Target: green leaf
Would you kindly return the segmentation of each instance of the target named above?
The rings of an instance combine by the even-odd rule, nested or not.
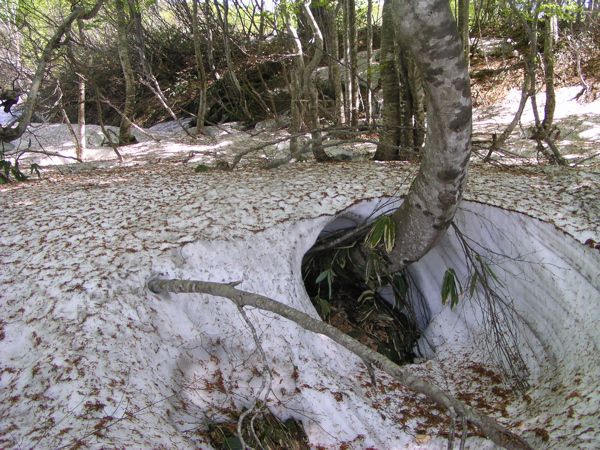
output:
[[[357,302],[362,303],[368,300],[374,300],[375,296],[375,292],[371,290],[367,290],[363,291],[357,300]]]
[[[365,238],[365,244],[373,249],[383,240],[386,252],[390,253],[394,247],[396,234],[395,223],[391,216],[381,216],[376,220]]]
[[[497,276],[490,266],[490,265],[484,262],[482,264],[486,273],[492,277],[493,279],[499,286],[503,286],[503,283],[499,280]]]
[[[202,173],[210,171],[210,167],[206,165],[202,164],[200,164],[194,169],[196,173]]]
[[[314,302],[320,317],[324,320],[327,321],[329,320],[331,313],[331,307],[329,301],[320,297],[316,297]]]
[[[402,299],[407,295],[409,286],[408,282],[404,273],[395,273],[392,280],[394,289],[396,295]]]
[[[16,180],[20,182],[25,181],[29,178],[19,169],[19,168],[18,164],[16,164],[12,167],[11,172]]]
[[[328,298],[331,299],[332,297],[333,288],[332,287],[333,281],[336,275],[333,269],[329,268],[320,273],[315,282],[317,284],[321,283],[322,281],[327,280],[327,281],[329,292]]]
[[[315,284],[317,284],[323,281],[328,275],[329,270],[323,270],[325,271],[321,272],[315,281]]]
[[[30,174],[34,175],[32,174],[35,172],[39,179],[40,177],[41,179],[40,169],[41,169],[39,165],[36,163],[32,163],[30,166]]]
[[[387,254],[391,253],[395,244],[396,231],[394,219],[390,216],[385,216],[384,240],[385,247]]]
[[[470,279],[469,288],[469,296],[472,297],[473,297],[473,295],[477,286],[478,278],[478,273],[476,272],[474,272]]]
[[[226,449],[229,450],[244,450],[244,448],[238,436],[232,436],[226,438],[224,444],[226,445]]]
[[[384,225],[382,221],[378,219],[374,224],[365,238],[365,244],[369,246],[370,248],[374,248],[378,245],[382,238],[384,233]]]
[[[448,298],[450,298],[450,306],[452,310],[458,303],[459,299],[459,290],[462,291],[462,287],[459,282],[454,269],[450,268],[445,271],[442,283],[441,295],[442,299],[442,304],[446,305],[448,301]]]

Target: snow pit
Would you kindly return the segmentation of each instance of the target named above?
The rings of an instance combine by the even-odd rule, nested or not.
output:
[[[476,202],[464,201],[455,218],[457,230],[451,229],[426,256],[409,268],[414,290],[426,303],[425,311],[415,308],[423,335],[418,344],[419,352],[436,363],[459,370],[465,366],[476,364],[492,368],[503,368],[504,382],[510,385],[520,384],[512,376],[519,376],[530,387],[506,406],[510,419],[534,445],[557,448],[598,445],[600,436],[597,424],[600,417],[600,270],[600,255],[596,250],[586,247],[554,226],[524,214]],[[499,352],[497,340],[486,336],[490,315],[485,312],[485,294],[480,281],[474,283],[473,298],[469,298],[471,274],[459,235],[485,262],[490,271],[487,275],[505,305],[496,305],[499,324],[507,338],[507,352]],[[366,202],[348,210],[325,227],[324,234],[358,224],[374,215],[388,212],[399,205],[392,203]],[[453,309],[441,304],[442,277],[448,268],[453,268],[463,288],[459,305]],[[507,355],[521,357],[508,362]],[[460,388],[454,385],[451,390],[460,394]]]
[[[467,277],[465,257],[455,232],[451,230],[426,257],[409,268],[416,288],[425,299],[428,311],[422,316],[424,333],[418,347],[427,357],[427,362],[406,366],[408,370],[422,376],[491,414],[529,440],[536,447],[570,448],[600,443],[597,426],[600,397],[599,321],[600,317],[600,259],[597,252],[584,246],[551,225],[519,213],[474,202],[463,202],[455,221],[459,230],[491,267],[506,301],[514,306],[514,321],[499,325],[512,328],[524,366],[518,368],[531,387],[519,394],[508,377],[502,379],[497,357],[486,343],[478,287],[472,301],[464,294],[455,310],[442,306],[440,296],[442,278],[446,269],[452,267],[460,280]],[[262,342],[271,374],[266,388],[264,382],[265,367],[248,328],[235,307],[227,301],[190,294],[170,295],[177,308],[172,319],[173,323],[183,307],[198,337],[187,344],[177,364],[182,374],[178,384],[185,386],[184,403],[207,421],[223,420],[227,414],[251,406],[257,397],[283,420],[291,416],[302,421],[312,445],[333,448],[345,443],[354,448],[446,448],[445,439],[430,436],[445,431],[444,412],[418,403],[412,394],[380,373],[374,386],[367,369],[359,359],[322,336],[318,336],[272,314],[258,311],[247,312]],[[300,274],[301,258],[324,229],[328,231],[358,222],[376,211],[387,212],[398,205],[388,201],[369,201],[346,210],[335,219],[325,217],[277,226],[255,235],[252,239],[227,242],[206,242],[186,245],[170,270],[160,273],[165,277],[224,282],[243,280],[240,289],[258,292],[317,317],[306,294]],[[490,443],[474,436],[467,441],[470,448],[483,448]]]

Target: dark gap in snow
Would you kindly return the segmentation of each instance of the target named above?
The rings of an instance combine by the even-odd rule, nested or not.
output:
[[[302,275],[306,290],[320,317],[374,350],[379,352],[398,364],[412,363],[419,354],[415,353],[417,341],[428,321],[427,307],[417,289],[410,289],[411,275],[407,271],[390,275],[385,274],[383,262],[375,252],[364,267],[357,267],[352,256],[352,250],[369,238],[369,230],[378,223],[377,217],[390,213],[399,206],[399,201],[391,199],[361,203],[339,215],[322,230],[316,243],[305,255],[302,265]],[[382,231],[386,224],[379,224]]]
[[[600,435],[594,424],[597,417],[600,387],[600,336],[597,325],[600,321],[600,256],[596,250],[585,246],[552,224],[521,213],[477,202],[463,201],[450,229],[427,255],[409,267],[410,293],[422,295],[422,307],[415,316],[420,335],[414,353],[421,351],[428,363],[408,367],[426,368],[430,365],[444,369],[439,377],[430,371],[440,386],[446,386],[464,400],[479,398],[482,403],[499,406],[505,419],[517,424],[537,445],[545,445],[538,435],[553,432],[541,418],[551,418],[553,423],[560,424],[561,435],[554,433],[557,449],[600,440]],[[315,248],[340,230],[355,228],[398,207],[398,203],[384,199],[361,203],[338,215],[322,231]],[[441,299],[445,275],[450,268],[455,274],[458,302],[453,308]],[[305,282],[308,294],[315,295],[314,280],[321,275],[321,297],[327,297],[329,288],[327,275],[314,271]],[[586,430],[582,436],[578,430]]]
[[[590,318],[600,315],[600,289],[598,255],[552,225],[520,213],[480,203],[464,201],[455,218],[453,226],[427,255],[409,268],[403,276],[411,301],[402,304],[396,326],[406,329],[406,321],[418,342],[410,350],[395,343],[399,353],[391,352],[392,360],[404,355],[404,362],[412,362],[414,355],[437,359],[462,358],[503,370],[506,383],[525,389],[538,383],[540,378],[554,370],[559,361],[569,360],[569,369],[581,364],[571,353],[565,354],[566,349],[599,349],[600,339]],[[341,297],[347,302],[349,297],[359,298],[368,288],[359,275],[349,284],[339,268],[330,265],[332,256],[339,257],[353,241],[342,241],[323,257],[312,251],[352,229],[359,229],[380,215],[390,213],[399,206],[399,200],[382,199],[363,202],[336,216],[322,231],[314,247],[308,252],[303,261],[303,276],[306,289],[320,315],[349,334],[360,338],[364,333],[348,325],[353,316],[360,315],[368,301],[353,303],[359,311],[344,310],[329,291],[341,287]],[[450,308],[451,295],[443,305],[442,294],[446,276],[451,268],[458,301]],[[389,285],[376,291],[375,296],[385,298],[390,306],[394,304],[394,290]],[[393,339],[380,333],[380,338],[394,346]],[[309,257],[318,261],[316,267],[308,268]],[[390,357],[390,349],[384,346],[378,348]],[[355,240],[362,242],[365,238],[365,230]],[[570,333],[564,330],[566,323],[573,329]],[[372,308],[372,315],[381,314],[377,308]],[[598,361],[593,370],[600,370]]]

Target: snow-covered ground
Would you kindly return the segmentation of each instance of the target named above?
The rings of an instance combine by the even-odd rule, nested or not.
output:
[[[554,119],[554,124],[561,130],[556,143],[562,154],[567,160],[574,161],[600,152],[600,99],[589,103],[578,102],[576,98],[582,87],[574,86],[558,89],[556,93],[556,107]],[[475,141],[479,138],[489,139],[492,133],[500,134],[512,120],[518,108],[521,94],[520,90],[512,89],[500,104],[474,110],[474,133]],[[518,157],[525,157],[535,161],[537,156],[535,141],[527,138],[531,136],[531,128],[534,123],[533,111],[529,101],[523,112],[522,119],[505,147]],[[538,109],[543,120],[543,109],[545,102],[545,96],[541,92],[537,97]],[[515,161],[505,157],[504,161]]]
[[[232,152],[283,135],[278,131],[257,135],[227,126],[195,141],[163,126],[151,130],[161,141],[148,140],[122,149],[126,163],[115,165],[111,149],[89,149],[85,164],[57,165],[37,181],[1,186],[0,293],[0,447],[52,448],[66,446],[148,448],[206,448],[206,424],[230,417],[260,398],[280,417],[301,419],[313,446],[363,448],[446,448],[444,414],[379,372],[375,385],[364,363],[326,338],[312,334],[283,319],[257,311],[247,312],[260,335],[271,376],[268,390],[261,389],[265,366],[250,331],[235,307],[223,299],[199,295],[155,295],[145,285],[154,276],[225,282],[242,281],[240,288],[269,296],[317,317],[301,282],[300,261],[324,227],[341,214],[364,214],[381,199],[404,195],[416,167],[399,163],[349,162],[332,164],[296,163],[266,171],[253,163],[277,156],[277,146],[257,151],[246,166],[234,171],[193,172],[197,163],[231,158]],[[421,348],[431,344],[428,361],[406,367],[495,417],[538,447],[593,448],[599,445],[600,388],[600,252],[582,245],[588,239],[600,240],[600,176],[592,171],[526,167],[516,170],[474,165],[457,224],[468,237],[482,245],[518,314],[518,338],[532,386],[525,394],[516,392],[482,351],[480,309],[464,300],[455,311],[440,306],[440,282],[446,268],[451,267],[463,278],[465,262],[455,237],[450,232],[429,255],[410,269],[426,302],[430,317]],[[72,156],[64,126],[51,129],[50,150]],[[468,439],[468,448],[490,448],[490,443],[475,437]],[[65,161],[54,156],[38,162],[61,164]],[[41,138],[48,127],[35,131]]]

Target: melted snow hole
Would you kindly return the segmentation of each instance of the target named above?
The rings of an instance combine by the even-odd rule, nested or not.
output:
[[[512,416],[523,421],[523,428],[542,430],[531,437],[548,446],[547,437],[563,439],[559,445],[593,442],[600,443],[600,430],[596,427],[600,408],[600,256],[596,250],[588,248],[552,225],[523,214],[479,203],[464,201],[455,218],[456,230],[451,229],[426,256],[409,268],[412,290],[425,300],[425,308],[415,308],[423,335],[418,343],[418,352],[430,359],[460,367],[472,362],[489,366],[503,367],[509,384],[516,382],[509,374],[521,376],[529,387],[509,409]],[[324,231],[335,230],[391,210],[398,205],[371,201],[351,208],[329,224]],[[444,274],[450,268],[454,270],[462,288],[456,308],[441,305],[441,293]],[[484,275],[493,292],[484,288],[480,278],[473,281],[473,264]],[[491,316],[497,316],[493,326],[501,330],[500,337],[489,336]]]
[[[354,447],[402,448],[415,447],[415,435],[434,435],[448,428],[427,429],[425,416],[406,415],[406,406],[414,403],[414,394],[373,389],[369,373],[363,362],[325,337],[316,335],[272,314],[254,310],[246,312],[260,336],[271,374],[269,389],[265,391],[263,363],[246,323],[230,301],[192,294],[181,296],[162,312],[166,322],[172,323],[187,340],[177,363],[177,373],[184,388],[183,401],[195,409],[194,420],[213,421],[249,406],[259,397],[281,420],[292,416],[302,421],[312,446],[332,447],[350,441]],[[600,431],[597,427],[600,392],[600,255],[549,224],[525,215],[474,202],[463,202],[455,221],[464,238],[485,259],[497,279],[504,299],[515,309],[513,320],[500,325],[515,335],[514,348],[522,357],[521,372],[527,375],[530,389],[503,406],[505,423],[510,423],[534,444],[570,447],[600,442]],[[304,287],[300,269],[303,257],[324,230],[355,224],[375,213],[389,212],[399,205],[381,200],[360,203],[333,218],[325,217],[284,223],[243,239],[199,242],[186,245],[177,257],[162,265],[162,271],[173,277],[225,282],[242,280],[241,289],[260,293],[318,317]],[[467,263],[461,242],[452,230],[423,259],[409,267],[414,289],[425,299],[423,314],[417,318],[424,331],[417,347],[429,360],[406,368],[429,377],[450,391],[459,385],[469,364],[491,367],[499,362],[485,337],[480,288],[474,288],[474,301],[462,294],[455,309],[441,305],[440,291],[445,270],[453,268],[465,291],[469,291]],[[438,437],[417,448],[436,448],[444,445]],[[475,392],[493,382],[483,378],[474,387]]]

